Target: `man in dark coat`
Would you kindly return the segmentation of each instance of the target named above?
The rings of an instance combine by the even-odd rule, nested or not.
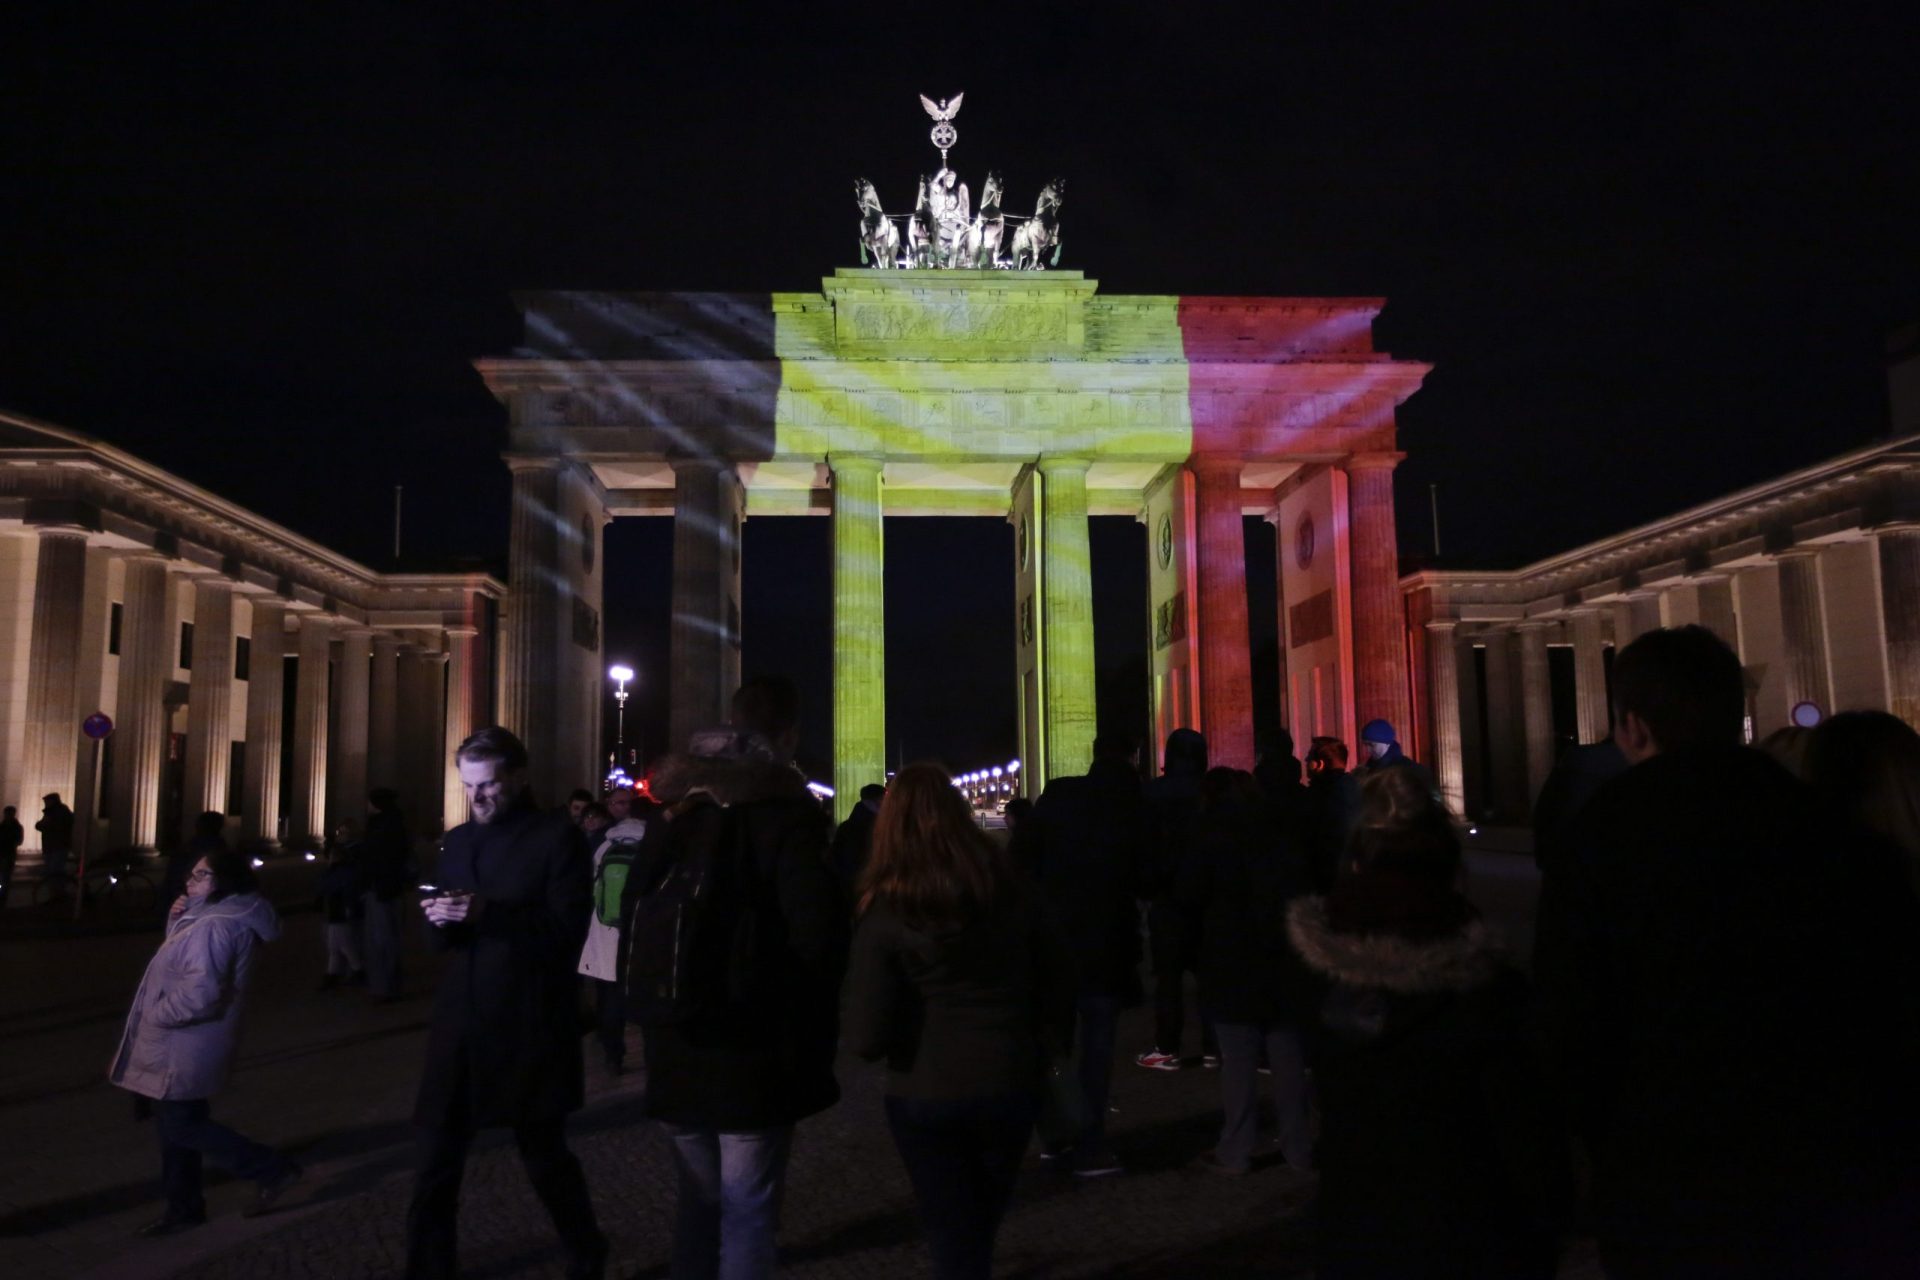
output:
[[[1360,736],[1362,757],[1355,771],[1357,779],[1362,780],[1371,773],[1390,768],[1402,768],[1412,770],[1429,790],[1435,787],[1432,771],[1407,755],[1398,740],[1396,731],[1390,721],[1377,718],[1363,726]]]
[[[1138,908],[1140,866],[1147,853],[1150,820],[1135,767],[1133,743],[1120,735],[1100,734],[1093,744],[1093,760],[1087,775],[1052,780],[1034,805],[1032,819],[1014,839],[1014,854],[1037,878],[1074,959],[1079,1077],[1094,1124],[1072,1153],[1074,1172],[1086,1177],[1121,1171],[1104,1134],[1119,1009],[1140,1004]]]
[[[1915,1165],[1916,906],[1893,857],[1822,810],[1817,799],[1769,756],[1741,745],[1746,701],[1740,660],[1709,630],[1694,626],[1646,633],[1614,662],[1615,736],[1630,767],[1587,804],[1572,854],[1546,866],[1535,963],[1543,1009],[1575,1122],[1591,1153],[1596,1237],[1608,1275],[1870,1276],[1918,1274]]]
[[[871,783],[862,787],[859,802],[835,831],[830,851],[830,863],[836,875],[850,893],[865,868],[870,850],[876,817],[885,795],[885,786]]]
[[[583,1104],[583,1065],[577,1022],[577,963],[587,927],[591,890],[589,858],[579,833],[563,813],[542,813],[525,788],[526,751],[517,737],[493,726],[469,736],[454,757],[473,817],[447,834],[437,874],[440,885],[424,906],[435,947],[452,953],[438,990],[414,1118],[423,1131],[419,1170],[408,1217],[408,1276],[451,1277],[456,1271],[456,1218],[459,1187],[473,1133],[484,1127],[511,1127],[529,1180],[551,1216],[567,1252],[570,1278],[602,1275],[608,1247],[597,1226],[581,1167],[564,1140],[564,1118]]]
[[[847,960],[849,921],[844,895],[827,862],[830,824],[791,759],[798,737],[798,700],[791,681],[760,676],[742,685],[733,698],[731,726],[695,734],[685,751],[660,764],[651,787],[668,812],[667,856],[680,858],[696,846],[731,860],[753,943],[727,984],[738,997],[680,1021],[647,1024],[643,1038],[647,1070],[646,1113],[662,1122],[673,1143],[678,1191],[672,1274],[713,1275],[723,1249],[733,1276],[772,1274],[781,1194],[795,1123],[836,1103],[840,1091],[832,1069],[839,1031],[839,990]],[[629,900],[641,888],[630,875]]]
[[[1561,756],[1542,788],[1533,811],[1534,854],[1537,867],[1544,869],[1560,860],[1575,843],[1581,830],[1579,821],[1587,804],[1607,783],[1627,769],[1627,762],[1618,745],[1610,738],[1604,742],[1574,746]]]
[[[1349,758],[1346,744],[1331,736],[1316,736],[1310,743],[1306,764],[1308,779],[1295,830],[1306,857],[1315,891],[1329,892],[1338,876],[1360,808],[1359,785],[1347,767]]]
[[[59,793],[49,793],[43,797],[43,815],[35,825],[35,830],[40,833],[43,862],[42,877],[49,878],[65,874],[67,862],[73,847],[75,824],[75,812],[63,802]]]
[[[369,814],[360,851],[360,865],[363,881],[362,904],[365,962],[369,989],[376,1000],[385,1003],[399,1000],[402,987],[401,960],[402,919],[411,857],[407,828],[394,789],[382,787],[369,792]]]
[[[1151,817],[1151,843],[1143,865],[1142,894],[1148,901],[1148,941],[1154,981],[1155,1045],[1135,1058],[1137,1065],[1158,1070],[1178,1070],[1182,1067],[1181,1048],[1185,1018],[1185,973],[1194,966],[1198,924],[1175,896],[1181,867],[1191,848],[1200,804],[1200,785],[1207,768],[1207,743],[1198,731],[1183,728],[1171,731],[1165,743],[1162,776],[1151,780],[1143,789]],[[1204,1058],[1217,1062],[1217,1048],[1203,1016],[1202,1045]]]
[[[15,806],[8,805],[0,817],[0,910],[5,908],[15,873],[18,851],[24,840],[24,829],[17,819]]]

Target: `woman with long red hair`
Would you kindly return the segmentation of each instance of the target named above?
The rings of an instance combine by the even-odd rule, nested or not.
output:
[[[943,1280],[990,1276],[994,1238],[1038,1112],[1048,1057],[1066,1054],[1074,1009],[1071,962],[1057,931],[1048,926],[1038,894],[997,841],[978,828],[946,771],[933,764],[913,764],[890,783],[876,820],[870,858],[856,888],[859,920],[853,948],[846,1043],[866,1060],[887,1059],[889,1076],[885,1105],[888,1123],[914,1189],[936,1276]]]

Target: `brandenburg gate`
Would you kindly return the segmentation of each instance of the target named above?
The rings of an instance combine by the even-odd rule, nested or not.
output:
[[[600,776],[602,528],[613,517],[673,518],[670,724],[673,742],[724,718],[740,673],[741,525],[752,516],[820,515],[832,520],[834,788],[843,814],[864,784],[885,778],[883,517],[985,516],[1014,524],[1019,744],[1024,789],[1087,769],[1096,718],[1088,517],[1132,515],[1147,525],[1152,714],[1157,738],[1182,725],[1204,731],[1216,763],[1251,765],[1253,720],[1242,516],[1265,515],[1278,536],[1284,719],[1299,737],[1330,732],[1353,744],[1357,727],[1377,715],[1407,728],[1411,701],[1394,523],[1395,408],[1418,388],[1429,367],[1375,352],[1370,332],[1382,298],[1108,296],[1076,270],[1044,269],[1058,250],[1059,183],[1050,184],[1003,254],[998,175],[989,175],[977,217],[941,155],[902,237],[861,182],[863,268],[839,269],[814,292],[761,294],[544,292],[516,295],[526,323],[522,348],[476,366],[508,411],[513,513],[501,707],[507,724],[527,738],[543,797]]]

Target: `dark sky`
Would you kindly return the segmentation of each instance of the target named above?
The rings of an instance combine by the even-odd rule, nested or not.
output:
[[[379,567],[388,565],[391,486],[406,485],[409,562],[504,561],[503,417],[468,365],[517,341],[510,288],[805,289],[853,257],[852,175],[867,174],[896,205],[930,156],[916,94],[966,92],[954,165],[973,186],[989,165],[1003,169],[1016,207],[1056,172],[1069,178],[1063,259],[1115,292],[1387,295],[1379,345],[1438,367],[1401,416],[1402,553],[1428,553],[1427,485],[1439,483],[1447,563],[1514,565],[1867,441],[1886,429],[1881,346],[1887,329],[1920,316],[1920,30],[1904,5],[1532,7],[1339,5],[930,7],[856,6],[842,23],[803,5],[778,18],[731,7],[699,27],[651,16],[665,6],[467,6],[461,20],[366,4],[208,8],[33,6],[9,16],[0,68],[0,403],[104,437]],[[944,753],[963,765],[1011,750],[1011,595],[1005,529],[992,522],[891,522],[888,530],[892,721],[909,754]],[[826,723],[825,524],[761,520],[748,531],[747,664],[799,674],[821,731]],[[644,675],[665,666],[666,523],[621,523],[610,535],[609,643],[642,666],[641,721],[657,736],[660,710]],[[1109,681],[1142,646],[1139,540],[1123,521],[1095,527],[1098,636]]]

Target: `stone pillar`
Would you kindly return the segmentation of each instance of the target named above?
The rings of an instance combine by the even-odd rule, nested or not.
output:
[[[561,460],[556,458],[509,459],[512,471],[506,700],[502,709],[504,725],[524,741],[537,778],[554,769],[559,729],[554,712],[566,702],[561,685],[561,611],[569,605],[565,571],[562,565]],[[415,809],[408,817],[423,822],[429,815]]]
[[[674,461],[675,493],[669,727],[670,750],[682,750],[692,732],[727,722],[732,695],[740,682],[739,597],[741,490],[737,475],[727,463],[710,459],[686,459]]]
[[[1356,724],[1361,726],[1378,717],[1388,720],[1399,734],[1408,734],[1411,725],[1403,604],[1398,583],[1399,574],[1392,473],[1403,453],[1358,454],[1348,460],[1351,582]]]
[[[850,811],[863,785],[884,781],[886,767],[883,507],[881,461],[873,458],[836,455],[830,459],[834,484],[832,513],[834,628],[834,682],[833,705],[835,813],[842,818]]]
[[[398,748],[399,736],[399,707],[398,664],[400,641],[392,633],[374,633],[369,678],[367,772],[368,789],[383,788],[401,789]]]
[[[93,821],[76,792],[78,754],[87,740],[81,735],[78,722],[94,708],[80,709],[80,666],[84,656],[81,634],[86,598],[87,541],[84,531],[42,528],[38,533],[37,563],[31,627],[26,702],[25,778],[27,786],[17,803],[30,845],[37,847],[40,839],[32,829],[42,796],[53,791],[77,811],[76,836]]]
[[[1810,551],[1782,553],[1778,560],[1786,703],[1789,710],[1803,701],[1816,703],[1827,714],[1833,711],[1820,572],[1818,555]]]
[[[1045,755],[1041,785],[1055,778],[1085,773],[1091,763],[1097,716],[1087,495],[1086,480],[1089,462],[1082,458],[1041,457],[1037,465],[1041,481],[1041,554],[1043,707]]]
[[[1281,528],[1278,505],[1265,516],[1266,522],[1272,526],[1275,536],[1275,597],[1277,617],[1276,635],[1278,688],[1278,723],[1283,729],[1292,729],[1291,714],[1290,680],[1288,666],[1288,636],[1285,559],[1288,550],[1286,537]],[[1296,742],[1296,753],[1303,757],[1307,747],[1306,743]]]
[[[239,781],[229,778],[232,700],[235,681],[233,649],[235,597],[232,581],[204,576],[194,581],[194,650],[189,689],[188,724],[181,819],[184,838],[189,838],[200,813],[210,811],[227,812],[230,787]]]
[[[285,605],[279,600],[253,599],[250,646],[243,807],[245,831],[251,837],[272,842],[278,840],[284,703]]]
[[[400,732],[397,791],[405,814],[414,832],[432,832],[442,814],[445,786],[440,751],[444,738],[442,653],[410,645],[402,651],[399,661]]]
[[[167,626],[169,577],[166,561],[157,556],[138,556],[124,561],[122,629],[109,800],[109,849],[152,848],[157,844],[160,797],[167,731],[167,711],[162,699],[175,663],[172,639]]]
[[[1243,523],[1240,501],[1240,462],[1236,459],[1196,458],[1189,464],[1195,476],[1200,662],[1201,728],[1207,739],[1209,764],[1251,770],[1253,763],[1251,683]]]
[[[373,631],[365,627],[347,627],[340,632],[340,650],[336,667],[335,726],[327,778],[327,824],[329,832],[348,820],[363,830],[368,808],[370,741],[370,655]]]
[[[1525,811],[1529,813],[1555,764],[1551,684],[1547,647],[1546,623],[1527,623],[1517,628],[1520,639],[1520,682],[1526,756],[1526,784]]]
[[[1577,732],[1580,744],[1591,744],[1605,740],[1611,731],[1602,640],[1602,615],[1596,610],[1581,610],[1573,613],[1571,624],[1575,663]]]
[[[1463,750],[1461,692],[1459,677],[1459,656],[1456,644],[1457,620],[1437,619],[1426,622],[1427,675],[1431,713],[1432,739],[1429,751],[1441,796],[1453,814],[1465,814],[1465,766]]]
[[[1920,528],[1902,527],[1883,530],[1878,535],[1882,605],[1889,681],[1889,710],[1920,730]]]
[[[1492,775],[1489,781],[1490,804],[1502,821],[1518,818],[1528,811],[1526,737],[1522,727],[1515,695],[1516,676],[1511,632],[1495,631],[1487,634],[1485,680],[1487,711],[1487,728]]]
[[[287,834],[288,842],[324,843],[326,822],[326,785],[329,730],[328,705],[333,620],[321,614],[308,614],[300,618],[292,746],[291,790]]]
[[[1716,577],[1699,580],[1697,588],[1697,599],[1699,622],[1717,635],[1731,648],[1738,652],[1740,643],[1732,578]]]
[[[446,632],[448,657],[445,685],[446,707],[440,758],[443,778],[441,811],[443,826],[448,829],[466,820],[467,810],[464,789],[453,761],[453,755],[459,744],[477,728],[476,711],[482,700],[478,683],[486,673],[477,669],[475,662],[477,630],[470,627],[451,628]]]

